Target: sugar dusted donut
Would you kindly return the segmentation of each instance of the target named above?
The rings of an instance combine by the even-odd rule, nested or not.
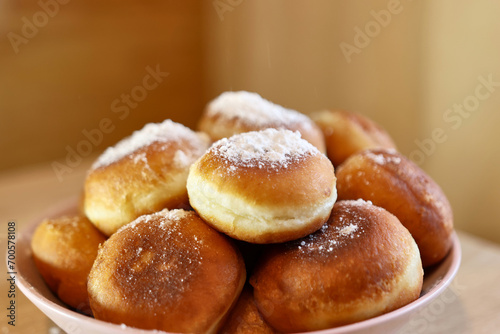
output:
[[[315,146],[323,153],[325,152],[325,145],[323,135],[320,129],[310,118],[303,114],[294,110],[288,109],[264,99],[258,94],[245,91],[239,91],[237,92],[225,92],[210,102],[206,108],[199,123],[199,129],[209,135],[214,141],[244,132],[263,130],[267,128],[286,129],[300,132],[303,138]]]
[[[311,114],[311,117],[321,129],[324,135],[325,139],[327,154],[335,167],[339,165],[352,154],[370,148],[382,148],[395,149],[396,147],[392,139],[386,131],[372,120],[366,117],[356,113],[340,110],[323,110]]]
[[[417,245],[407,229],[390,213],[365,201],[337,201],[327,223],[317,232],[304,238],[287,243],[276,245],[259,263],[250,279],[258,309],[266,321],[279,332],[299,332],[325,329],[361,321],[399,308],[417,299],[421,291],[423,279],[423,271]]]
[[[225,316],[237,299],[245,282],[245,268],[240,254],[228,238],[209,227],[193,211],[175,210],[164,210],[159,212],[142,216],[122,228],[108,239],[101,248],[89,276],[88,287],[91,308],[96,319],[143,329],[153,329],[178,333],[215,333],[222,323]]]
[[[339,199],[356,199],[360,198],[371,201],[376,205],[384,208],[395,215],[410,232],[418,244],[424,267],[438,263],[445,257],[452,245],[453,217],[451,207],[445,195],[441,189],[426,173],[410,160],[395,151],[376,149],[361,152],[352,156],[337,169],[338,180],[337,185]]]
[[[87,278],[97,254],[99,245],[106,240],[105,236],[98,231],[92,223],[82,216],[67,216],[58,218],[44,220],[36,229],[31,240],[31,246],[34,262],[49,288],[65,303],[81,312],[90,314],[89,302],[87,292]]]
[[[189,206],[186,188],[186,181],[190,165],[205,152],[208,147],[208,139],[184,126],[166,119],[163,123],[148,124],[141,130],[134,132],[132,136],[124,139],[114,146],[107,149],[97,160],[93,165],[86,178],[84,188],[84,211],[88,218],[106,235],[110,235],[125,224],[130,222],[139,216],[166,208],[184,208]]]
[[[335,176],[332,164],[317,148],[301,138],[299,133],[286,130],[266,129],[266,130],[243,133],[218,141],[191,167],[187,183],[190,204],[208,224],[236,239],[254,243],[278,243],[302,237],[319,229],[327,219],[336,199]]]

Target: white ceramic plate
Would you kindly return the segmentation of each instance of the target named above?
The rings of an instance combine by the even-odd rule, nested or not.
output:
[[[66,332],[72,334],[84,334],[88,333],[101,334],[120,334],[129,333],[140,334],[163,333],[158,331],[146,330],[141,330],[100,321],[76,312],[68,308],[48,289],[33,262],[30,249],[30,240],[37,225],[45,218],[55,217],[76,212],[77,202],[74,198],[47,211],[22,230],[17,241],[17,277],[16,281],[19,288],[26,296],[32,302],[46,315]],[[441,263],[430,270],[426,270],[424,278],[423,290],[419,299],[399,309],[377,317],[350,325],[308,333],[325,334],[368,333],[372,334],[381,333],[393,333],[407,325],[413,315],[422,308],[438,297],[450,284],[459,268],[461,256],[461,250],[458,238],[454,233],[453,238],[453,246],[451,251]]]

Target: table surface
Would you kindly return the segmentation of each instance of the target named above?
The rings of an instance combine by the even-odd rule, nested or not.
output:
[[[456,278],[444,294],[417,314],[416,320],[409,333],[500,333],[500,246],[483,240],[458,230],[458,234],[462,248],[462,263]],[[15,221],[17,231],[21,231],[24,225],[55,204],[82,191],[82,183],[90,163],[91,159],[82,162],[64,174],[62,180],[58,179],[50,163],[43,164],[23,169],[0,173],[0,216],[2,228],[0,232],[0,253],[4,254],[6,250],[7,221]],[[16,296],[17,314],[15,327],[9,326],[3,312],[0,324],[0,333],[63,333],[54,324],[19,292]],[[6,279],[0,279],[0,298],[2,307],[8,304],[7,294],[8,288]],[[5,259],[2,255],[0,265],[5,268]]]

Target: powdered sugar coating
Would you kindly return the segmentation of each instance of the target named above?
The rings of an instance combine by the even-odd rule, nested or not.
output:
[[[384,165],[388,163],[397,164],[401,163],[401,158],[392,154],[396,151],[392,150],[387,150],[387,153],[391,153],[391,154],[385,155],[381,153],[377,153],[369,151],[364,155],[379,165]]]
[[[350,223],[345,225],[330,227],[326,224],[317,232],[303,239],[297,247],[300,253],[307,254],[315,253],[324,255],[331,254],[335,256],[335,251],[339,248],[345,246],[349,241],[349,239],[359,238],[364,231],[361,222],[357,223]],[[342,216],[340,220],[342,223]]]
[[[359,229],[359,226],[351,223],[347,226],[344,227],[339,230],[339,234],[343,236],[349,236],[351,235]]]
[[[374,206],[371,201],[359,200],[342,201],[343,203],[336,204],[330,220],[318,231],[300,240],[291,243],[290,247],[295,248],[302,254],[329,256],[337,257],[336,253],[340,248],[345,247],[354,239],[361,238],[366,231],[365,227],[370,225],[369,216],[365,213],[375,210],[379,211],[384,209]]]
[[[134,152],[155,142],[177,142],[182,139],[200,145],[192,145],[203,147],[203,139],[195,132],[181,124],[172,121],[168,119],[160,123],[151,123],[147,124],[140,130],[136,131],[130,136],[123,139],[113,146],[106,149],[98,158],[91,167],[92,170],[109,165],[121,159],[134,153]],[[145,155],[139,155],[133,159],[135,163],[143,163],[147,164],[147,160]]]
[[[163,210],[149,214],[140,216],[129,224],[125,225],[118,230],[117,233],[127,229],[131,229],[136,228],[137,224],[144,223],[148,223],[152,221],[159,221],[162,228],[166,228],[167,224],[171,224],[173,222],[178,222],[183,219],[187,217],[188,215],[193,214],[191,211],[187,211],[182,209],[177,209],[171,210],[167,209],[163,209]]]
[[[253,167],[264,168],[264,167],[276,169],[286,168],[293,162],[306,157],[321,154],[317,148],[302,138],[299,132],[293,132],[289,130],[269,128],[261,131],[254,131],[235,135],[229,138],[222,139],[213,144],[209,152],[229,163],[228,171],[235,171],[237,167]]]
[[[119,265],[116,271],[117,284],[121,286],[124,291],[134,291],[134,299],[163,304],[173,302],[189,285],[189,280],[195,273],[202,260],[201,251],[203,244],[202,240],[194,235],[182,233],[183,219],[194,213],[184,210],[166,210],[142,216],[120,229],[117,233],[125,236],[123,251]],[[149,284],[139,283],[147,280]]]
[[[227,121],[233,121],[238,125],[258,129],[269,127],[287,127],[291,125],[300,124],[303,128],[311,127],[311,120],[303,114],[294,110],[285,108],[279,105],[273,103],[261,97],[259,94],[245,91],[239,91],[237,92],[225,92],[209,103],[206,113],[210,117],[218,117]]]
[[[369,200],[365,200],[360,198],[356,200],[351,200],[350,199],[349,204],[353,206],[358,206],[363,207],[361,206],[370,207],[374,207],[373,203]],[[381,209],[379,208],[377,207],[377,209]]]

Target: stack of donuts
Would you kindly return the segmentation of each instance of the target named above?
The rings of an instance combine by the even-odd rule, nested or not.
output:
[[[340,110],[326,110],[306,115],[273,103],[253,92],[224,92],[207,105],[196,132],[171,120],[147,125],[103,152],[88,171],[79,212],[76,216],[47,219],[38,226],[31,243],[35,263],[50,289],[70,307],[101,320],[132,327],[182,333],[281,333],[313,331],[354,323],[392,311],[419,298],[422,288],[424,268],[438,264],[450,250],[453,227],[451,207],[439,186],[420,168],[396,150],[395,144],[385,130],[364,116]]]

